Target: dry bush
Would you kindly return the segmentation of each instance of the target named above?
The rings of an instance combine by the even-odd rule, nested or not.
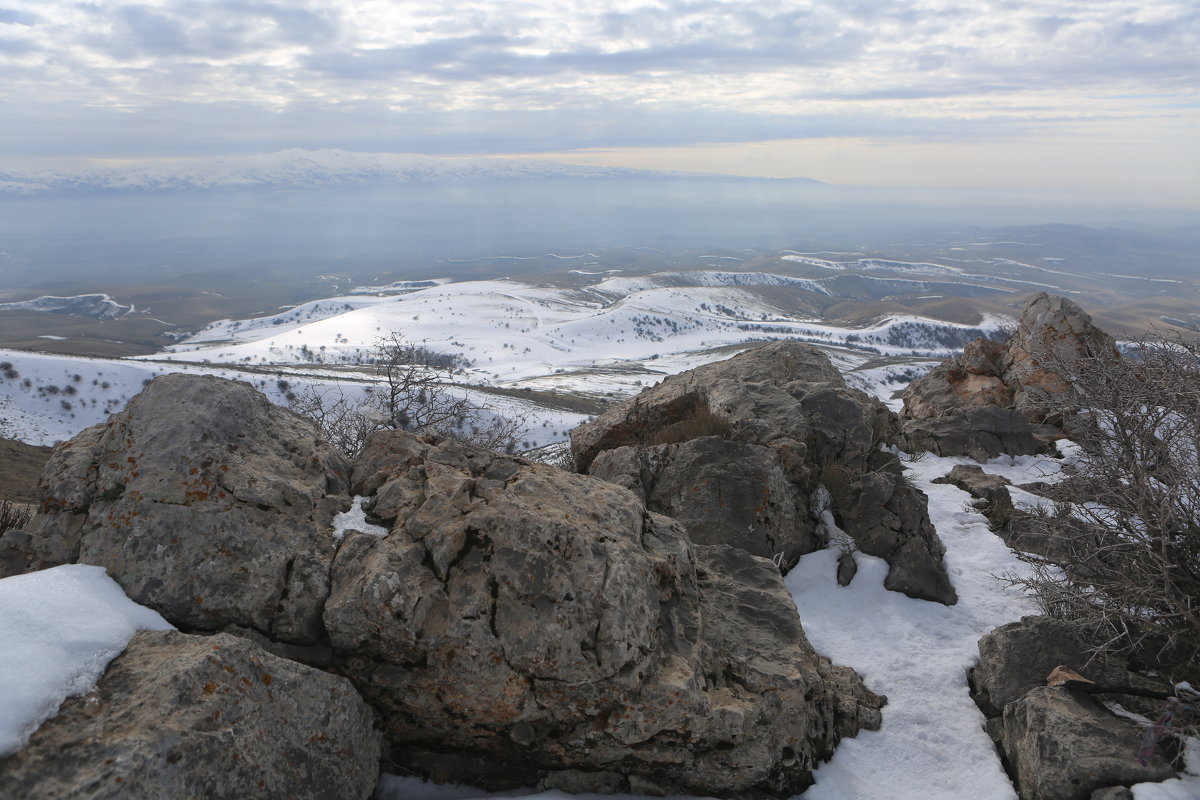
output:
[[[1063,569],[1035,561],[1032,577],[1016,581],[1033,590],[1047,613],[1076,622],[1095,645],[1096,653],[1124,653],[1177,679],[1197,680],[1200,657],[1200,344],[1180,337],[1155,337],[1136,341],[1123,359],[1061,355],[1048,364],[1071,384],[1070,394],[1042,399],[1047,415],[1060,414],[1071,438],[1082,447],[1072,476],[1052,490],[1060,513],[1069,513],[1087,534],[1072,540]]]
[[[23,529],[28,525],[33,515],[33,507],[29,505],[16,503],[10,500],[0,500],[0,536],[8,530]]]
[[[492,450],[514,452],[527,424],[526,415],[501,416],[457,393],[450,381],[454,362],[424,347],[407,343],[399,333],[393,332],[377,342],[372,361],[381,376],[381,382],[365,389],[361,397],[346,394],[339,386],[308,386],[287,395],[290,409],[315,421],[332,444],[349,457],[357,456],[372,433],[386,428],[445,436]]]

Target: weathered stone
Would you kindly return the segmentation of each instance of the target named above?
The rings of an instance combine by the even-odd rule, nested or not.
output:
[[[1089,315],[1070,299],[1039,292],[1026,300],[1020,322],[1004,355],[1004,379],[1013,392],[1015,407],[1033,421],[1043,421],[1046,415],[1041,403],[1069,395],[1069,387],[1061,375],[1054,371],[1054,364],[1081,358],[1103,358],[1117,360],[1120,356],[1112,337],[1094,325]]]
[[[35,550],[34,538],[26,531],[19,529],[10,529],[0,535],[0,579],[29,572],[37,554]]]
[[[1010,548],[1037,556],[1059,564],[1072,565],[1076,570],[1084,568],[1077,557],[1081,548],[1094,550],[1099,544],[1096,540],[1096,532],[1090,532],[1080,521],[1068,516],[1041,516],[1018,512],[996,522],[992,528]]]
[[[491,787],[538,783],[591,791],[650,789],[731,797],[795,794],[811,782],[811,771],[842,737],[879,724],[879,703],[852,671],[832,666],[809,647],[777,567],[736,548],[691,544],[678,523],[647,511],[632,493],[609,482],[439,440],[394,431],[375,435],[352,472],[357,488],[377,487],[376,496],[413,498],[392,506],[391,533],[382,539],[350,533],[333,566],[333,590],[325,606],[325,622],[342,671],[382,713],[390,758],[407,769]]]
[[[944,362],[906,387],[901,417],[911,450],[929,450],[940,455],[967,455],[981,461],[1006,453],[1015,455],[1045,452],[1062,433],[1052,426],[1059,422],[1057,415],[1047,416],[1046,401],[1064,400],[1070,388],[1053,366],[1080,357],[1120,358],[1111,337],[1093,325],[1089,316],[1070,300],[1040,292],[1027,298],[1017,329],[1005,345],[982,338],[967,345],[962,355]]]
[[[1088,800],[1094,790],[1119,784],[1126,786],[1141,782],[1166,780],[1176,773],[1158,754],[1144,767],[1135,758],[1141,746],[1142,727],[1113,714],[1088,695],[1065,687],[1035,687],[1004,707],[1003,746],[1008,762],[1015,771],[1019,794],[1022,800]]]
[[[245,640],[225,635],[193,636],[170,631],[143,631],[136,634],[123,654],[114,660],[91,693],[66,700],[57,715],[43,724],[22,751],[0,760],[0,796],[27,800],[123,798],[201,798],[283,797],[296,799],[369,798],[379,774],[380,735],[374,728],[374,715],[346,680],[271,655]]]
[[[834,507],[835,519],[862,552],[885,559],[891,565],[884,583],[885,588],[913,597],[953,605],[958,598],[943,565],[944,549],[928,517],[926,496],[919,490],[906,484],[900,476],[886,472],[870,472],[831,493],[837,502]]]
[[[1032,688],[1044,685],[1046,677],[1056,666],[1067,665],[1099,684],[1136,687],[1154,691],[1170,691],[1170,683],[1129,671],[1123,662],[1093,660],[1088,654],[1088,646],[1076,627],[1065,621],[1043,616],[1027,616],[1018,621],[998,627],[981,638],[978,644],[979,661],[971,674],[971,684],[979,704],[988,714],[999,714],[1007,704],[1019,698]]]
[[[824,482],[833,497],[834,513],[865,551],[890,561],[887,586],[921,598],[953,603],[956,597],[941,560],[943,548],[926,514],[923,496],[902,483],[898,461],[880,446],[899,440],[898,420],[882,403],[846,386],[821,350],[795,342],[773,342],[731,358],[670,377],[572,432],[572,449],[580,466],[638,492],[651,508],[681,519],[695,542],[727,542],[761,555],[781,554],[784,567],[824,543],[817,538],[816,492]],[[843,484],[868,475],[877,476],[852,491],[829,485],[830,467],[850,476]],[[725,487],[734,500],[729,503],[718,487]]]
[[[624,447],[602,451],[593,462],[589,473],[629,489],[652,511],[672,517],[684,525],[692,541],[701,544],[730,544],[767,559],[778,558],[783,569],[790,569],[801,556],[824,545],[806,502],[780,466],[775,449],[708,436],[681,443],[640,448]]]
[[[30,525],[41,566],[74,561],[104,566],[131,598],[158,611],[174,624],[191,629],[218,630],[233,625],[254,628],[273,639],[306,644],[322,639],[321,609],[335,546],[328,524],[333,514],[349,505],[346,462],[321,436],[313,423],[274,405],[249,385],[213,377],[176,374],[154,379],[122,412],[54,449],[40,486],[42,512]]]
[[[1090,795],[1089,800],[1134,800],[1134,796],[1132,792],[1129,788],[1122,786],[1113,786],[1095,790]]]
[[[1012,499],[1007,487],[1011,485],[1010,481],[1001,476],[985,473],[981,467],[974,465],[957,465],[946,475],[931,482],[953,485],[965,491],[973,497],[984,501],[995,509],[1012,509]]]
[[[586,471],[599,452],[624,446],[656,444],[655,438],[701,414],[719,417],[738,430],[739,440],[762,444],[784,436],[803,443],[808,437],[810,427],[805,417],[794,415],[796,399],[787,393],[791,388],[802,394],[824,387],[845,388],[844,380],[825,355],[814,347],[792,342],[775,342],[749,350],[732,358],[669,377],[630,400],[612,407],[594,421],[580,426],[571,432],[571,447],[580,469]],[[879,421],[887,425],[886,407]],[[686,435],[673,441],[684,441],[696,436]]]
[[[941,456],[967,456],[978,461],[986,461],[1001,455],[1031,455],[1049,452],[1051,436],[1044,426],[1034,426],[1016,411],[995,406],[977,405],[930,418],[908,419],[904,422],[904,437],[908,449],[917,452],[928,451]]]
[[[847,549],[839,554],[836,576],[838,584],[843,587],[850,585],[853,579],[857,575],[858,566],[851,550]]]

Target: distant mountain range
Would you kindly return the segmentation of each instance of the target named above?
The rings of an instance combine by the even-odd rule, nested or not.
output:
[[[730,176],[582,166],[533,159],[436,157],[414,154],[362,153],[335,149],[315,150],[288,149],[271,154],[116,162],[76,162],[34,167],[12,167],[0,165],[0,194],[37,194],[56,192],[111,190],[142,191],[259,188],[292,188],[363,185],[377,183],[459,182],[495,179],[730,179]],[[813,179],[795,178],[791,182],[820,184]]]

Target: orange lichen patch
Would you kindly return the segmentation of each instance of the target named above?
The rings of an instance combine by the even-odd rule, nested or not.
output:
[[[266,686],[270,686],[274,680],[272,675],[268,673],[264,673],[261,677],[262,684]]]
[[[213,682],[208,682],[203,688],[204,693],[207,695],[212,695],[216,692],[217,684]]]

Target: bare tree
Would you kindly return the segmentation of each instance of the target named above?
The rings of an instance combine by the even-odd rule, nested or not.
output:
[[[360,396],[347,393],[338,385],[307,386],[289,393],[288,402],[291,409],[316,421],[332,444],[352,457],[360,452],[370,434],[379,430],[391,428],[451,437],[488,449],[513,452],[527,422],[526,415],[504,416],[456,391],[452,383],[453,373],[461,364],[461,359],[409,342],[398,332],[393,332],[377,341],[370,360],[380,374],[380,383],[365,388]]]
[[[1033,577],[1016,581],[1034,590],[1047,613],[1077,621],[1101,652],[1124,652],[1149,662],[1178,679],[1196,680],[1200,655],[1200,343],[1182,336],[1153,336],[1134,342],[1123,357],[1056,356],[1050,366],[1070,385],[1069,393],[1041,398],[1048,416],[1058,416],[1081,450],[1067,478],[1051,490],[1051,499],[1067,507],[1079,534],[1065,539],[1069,555],[1062,568],[1034,559]],[[1062,523],[1047,517],[1046,525]]]

